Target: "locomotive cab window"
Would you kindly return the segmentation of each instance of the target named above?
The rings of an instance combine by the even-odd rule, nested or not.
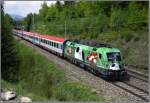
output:
[[[121,57],[119,52],[109,52],[111,53],[107,53],[108,62],[109,61],[121,61]]]

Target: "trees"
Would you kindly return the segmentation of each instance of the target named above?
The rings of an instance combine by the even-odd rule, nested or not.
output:
[[[46,18],[48,11],[48,7],[46,2],[45,1],[42,5],[42,7],[39,11],[40,15],[39,15],[41,20],[45,22],[46,22]]]
[[[2,32],[1,41],[1,55],[2,53],[1,58],[2,62],[1,63],[1,67],[2,79],[4,79],[8,81],[12,81],[14,82],[18,80],[18,73],[19,69],[18,67],[19,63],[19,59],[17,55],[17,51],[16,49],[15,42],[11,33],[12,27],[11,20],[12,20],[9,15],[5,14],[4,13],[2,8],[1,13],[2,25],[1,34]]]
[[[26,31],[30,31],[32,26],[32,22],[33,14],[31,13],[29,14],[28,14],[24,21]]]

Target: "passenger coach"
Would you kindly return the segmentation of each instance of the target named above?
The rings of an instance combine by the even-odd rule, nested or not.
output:
[[[65,40],[64,38],[54,37],[56,36],[43,35],[35,33],[29,32],[18,30],[13,30],[13,34],[14,34],[33,43],[40,46],[44,47],[44,48],[49,50],[54,53],[60,56],[63,56],[63,43]]]

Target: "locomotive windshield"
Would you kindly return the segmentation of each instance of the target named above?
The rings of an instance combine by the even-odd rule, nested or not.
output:
[[[109,61],[114,61],[112,62],[117,61],[121,61],[121,57],[119,52],[110,52],[112,53],[107,53],[108,62]]]

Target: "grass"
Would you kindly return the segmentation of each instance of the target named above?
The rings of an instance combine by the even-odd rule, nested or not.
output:
[[[50,61],[46,58],[37,53],[33,48],[30,48],[21,43],[17,43],[17,48],[19,52],[19,56],[21,61],[19,67],[20,67],[18,72],[19,74],[19,81],[15,83],[8,82],[4,80],[1,81],[2,87],[9,90],[13,90],[17,92],[18,96],[26,96],[30,97],[33,101],[46,101],[50,100],[57,101],[104,101],[104,98],[102,97],[97,96],[96,93],[91,91],[91,88],[81,83],[73,82],[66,80],[64,73],[64,72],[59,69],[57,69],[53,63],[49,62]]]

